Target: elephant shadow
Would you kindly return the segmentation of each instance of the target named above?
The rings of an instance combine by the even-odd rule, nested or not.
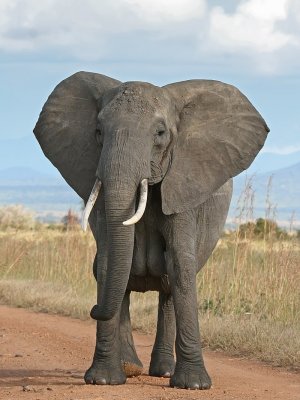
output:
[[[0,387],[36,386],[59,385],[77,385],[79,386],[84,385],[83,377],[84,373],[83,371],[75,371],[59,369],[50,370],[34,369],[2,369],[0,377]]]
[[[21,387],[25,388],[28,387],[28,391],[38,392],[44,389],[42,387],[53,386],[85,386],[85,383],[83,379],[84,371],[73,371],[66,369],[45,370],[39,369],[4,369],[1,371],[0,382],[0,387],[5,388]],[[147,386],[158,387],[169,387],[169,379],[161,378],[155,378],[151,377],[151,382],[148,374],[144,372],[140,377],[127,378],[127,384],[136,385],[136,379],[140,380],[141,378],[147,380]]]

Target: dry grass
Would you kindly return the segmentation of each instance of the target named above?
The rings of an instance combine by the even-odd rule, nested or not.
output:
[[[256,358],[278,365],[299,368],[300,364],[299,313],[300,307],[299,286],[300,244],[298,238],[287,238],[281,241],[270,235],[259,240],[250,235],[245,238],[234,232],[222,239],[206,266],[198,276],[199,310],[204,344],[214,349],[222,349],[232,354],[243,355]],[[84,234],[77,230],[48,229],[40,226],[38,230],[16,230],[10,229],[0,232],[0,302],[21,307],[29,307],[39,311],[50,312],[82,318],[88,318],[90,309],[96,298],[95,291],[96,287],[91,268],[95,251],[94,241],[90,233]],[[133,326],[145,332],[153,332],[156,324],[156,315],[157,293],[139,294],[133,292],[131,309]]]
[[[300,300],[297,294],[300,282],[299,268],[300,258],[300,245],[297,239],[291,239],[283,241],[278,241],[272,238],[268,240],[240,239],[236,233],[222,240],[200,275],[198,281],[199,293],[201,293],[199,306],[202,311],[216,315],[254,315],[261,320],[268,320],[281,322],[287,324],[299,318]]]

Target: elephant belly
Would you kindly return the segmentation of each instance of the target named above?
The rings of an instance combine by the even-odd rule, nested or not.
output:
[[[152,228],[147,228],[145,220],[141,220],[136,226],[132,266],[130,275],[138,277],[154,277],[159,278],[166,274],[166,270],[164,252],[163,241],[159,232],[151,229]]]
[[[130,275],[129,280],[127,286],[127,290],[141,292],[154,291],[158,291],[166,293],[170,293],[170,287],[168,275],[165,274],[159,277],[154,277],[149,275],[143,276]]]

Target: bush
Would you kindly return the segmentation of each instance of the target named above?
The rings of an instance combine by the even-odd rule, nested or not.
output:
[[[254,222],[248,222],[240,225],[238,229],[239,236],[243,238],[250,238],[254,236],[258,238],[268,238],[272,237],[281,238],[288,234],[279,227],[276,222],[270,219],[259,218]]]
[[[0,207],[0,230],[6,230],[9,228],[20,230],[31,229],[35,228],[36,222],[33,212],[27,209],[21,205],[9,205],[11,206]]]
[[[81,228],[79,226],[79,219],[77,215],[70,209],[69,209],[68,213],[62,218],[62,222],[65,230]]]

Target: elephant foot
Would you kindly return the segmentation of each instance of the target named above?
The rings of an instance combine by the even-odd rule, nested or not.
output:
[[[138,376],[142,374],[143,370],[143,365],[137,356],[135,352],[136,351],[131,350],[131,348],[124,350],[122,347],[122,358],[121,356],[123,368],[126,375],[128,377]]]
[[[150,365],[149,370],[149,375],[151,376],[160,377],[164,377],[169,378],[173,375],[174,371],[175,363],[173,355],[168,355],[158,354],[152,353]]]
[[[170,386],[176,388],[205,390],[210,388],[212,384],[211,380],[204,366],[202,365],[198,367],[191,368],[191,367],[184,364],[177,363],[175,369],[174,373],[170,380]]]
[[[107,366],[101,363],[93,363],[91,367],[86,371],[84,378],[86,384],[107,385],[120,385],[126,383],[126,376],[123,369],[121,365],[119,367],[113,366]]]

